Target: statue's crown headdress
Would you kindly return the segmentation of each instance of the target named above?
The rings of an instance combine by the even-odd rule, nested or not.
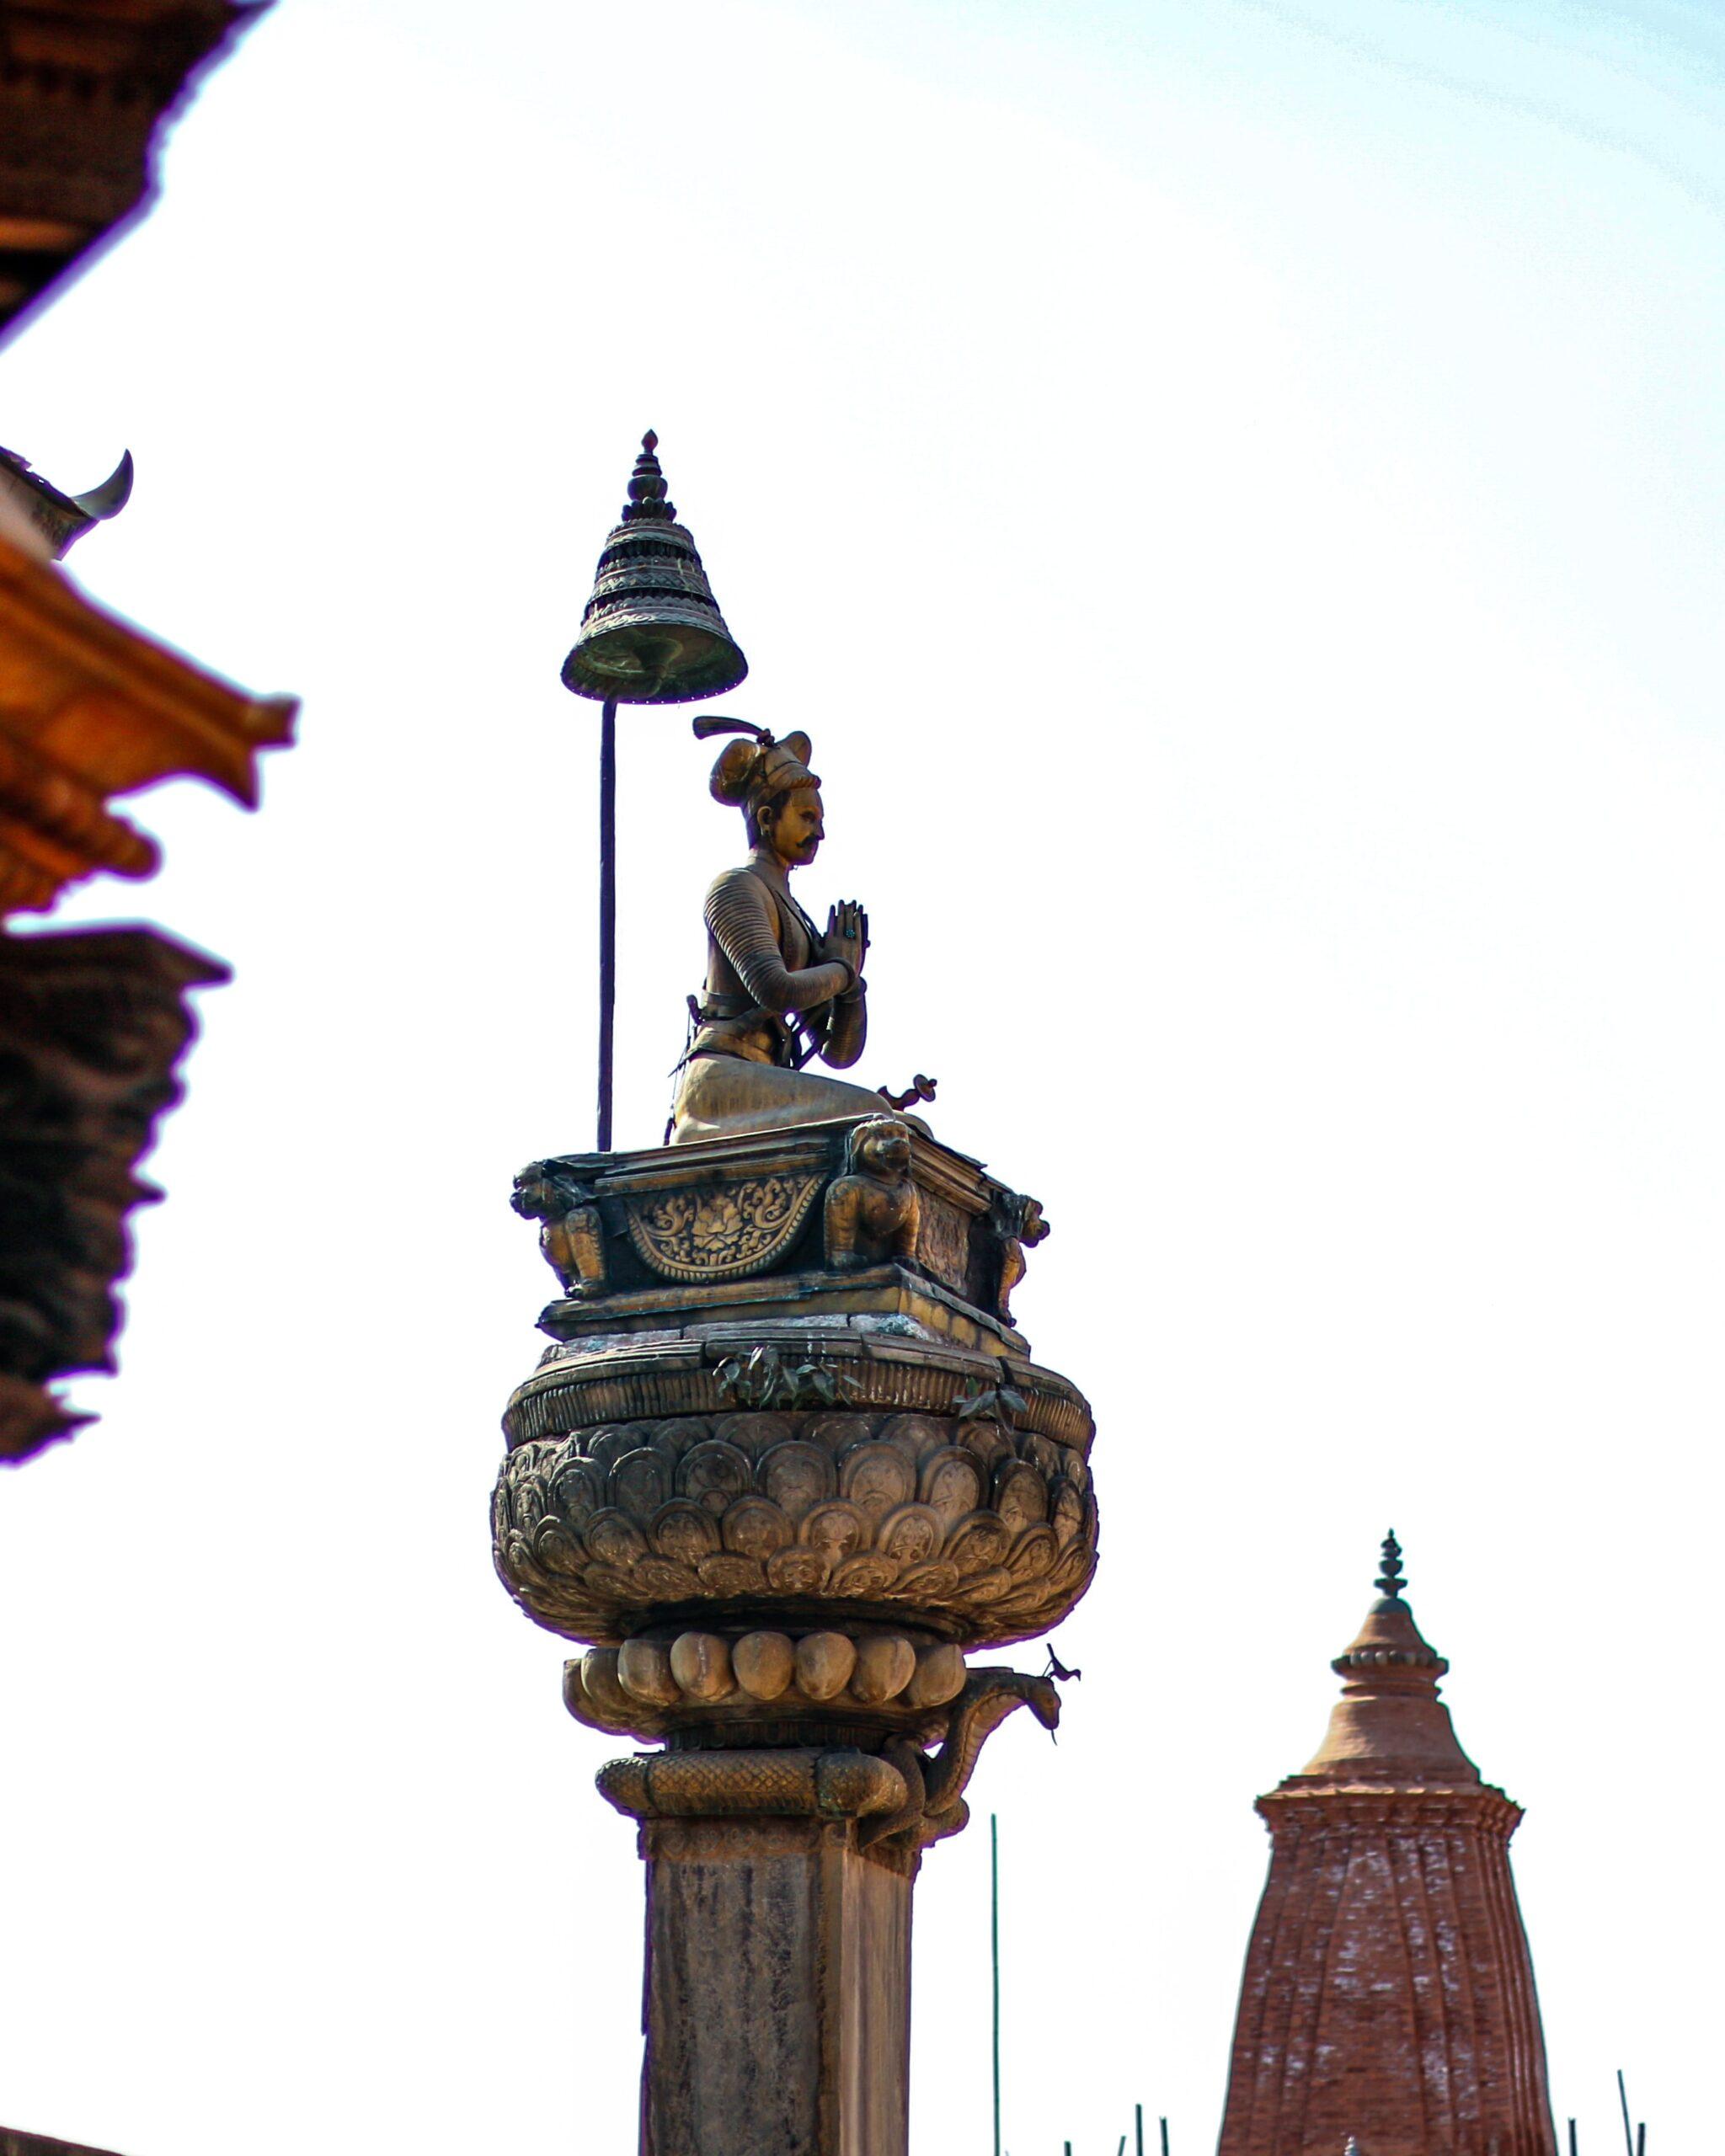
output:
[[[703,714],[692,720],[693,731],[700,739],[726,733],[743,737],[729,742],[714,763],[709,786],[713,798],[724,805],[751,808],[801,787],[818,786],[821,782],[808,766],[813,746],[808,734],[796,730],[778,739],[769,731],[748,722],[717,714]]]

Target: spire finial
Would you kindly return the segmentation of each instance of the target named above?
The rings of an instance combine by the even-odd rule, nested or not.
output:
[[[659,437],[650,428],[644,435],[628,489],[629,499],[621,515],[624,525],[646,521],[670,523],[676,520],[676,510],[666,498],[666,484],[656,454]]]
[[[1437,1689],[1449,1666],[1422,1636],[1404,1596],[1401,1546],[1392,1529],[1383,1539],[1376,1596],[1354,1641],[1330,1666],[1344,1681],[1323,1745],[1295,1780],[1477,1784],[1478,1772],[1461,1749]]]

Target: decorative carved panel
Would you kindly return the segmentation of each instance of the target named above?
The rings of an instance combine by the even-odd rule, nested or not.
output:
[[[747,1180],[632,1198],[623,1202],[630,1240],[645,1264],[665,1278],[692,1283],[737,1278],[766,1271],[783,1256],[799,1233],[822,1187],[821,1176],[772,1175]]]
[[[970,1216],[943,1197],[926,1189],[921,1193],[916,1253],[918,1259],[943,1283],[961,1295],[966,1293],[969,1276]]]

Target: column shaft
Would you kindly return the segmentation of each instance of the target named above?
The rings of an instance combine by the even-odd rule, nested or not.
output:
[[[657,1818],[643,1824],[641,1849],[648,1867],[642,2156],[906,2156],[912,1866],[859,1851],[853,1823],[813,1818]]]

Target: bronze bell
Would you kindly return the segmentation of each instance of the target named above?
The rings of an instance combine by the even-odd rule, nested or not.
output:
[[[718,610],[692,536],[676,520],[656,455],[657,436],[646,433],[628,487],[629,499],[602,551],[578,638],[561,670],[564,686],[583,697],[632,703],[676,703],[719,695],[744,680],[748,664]]]

